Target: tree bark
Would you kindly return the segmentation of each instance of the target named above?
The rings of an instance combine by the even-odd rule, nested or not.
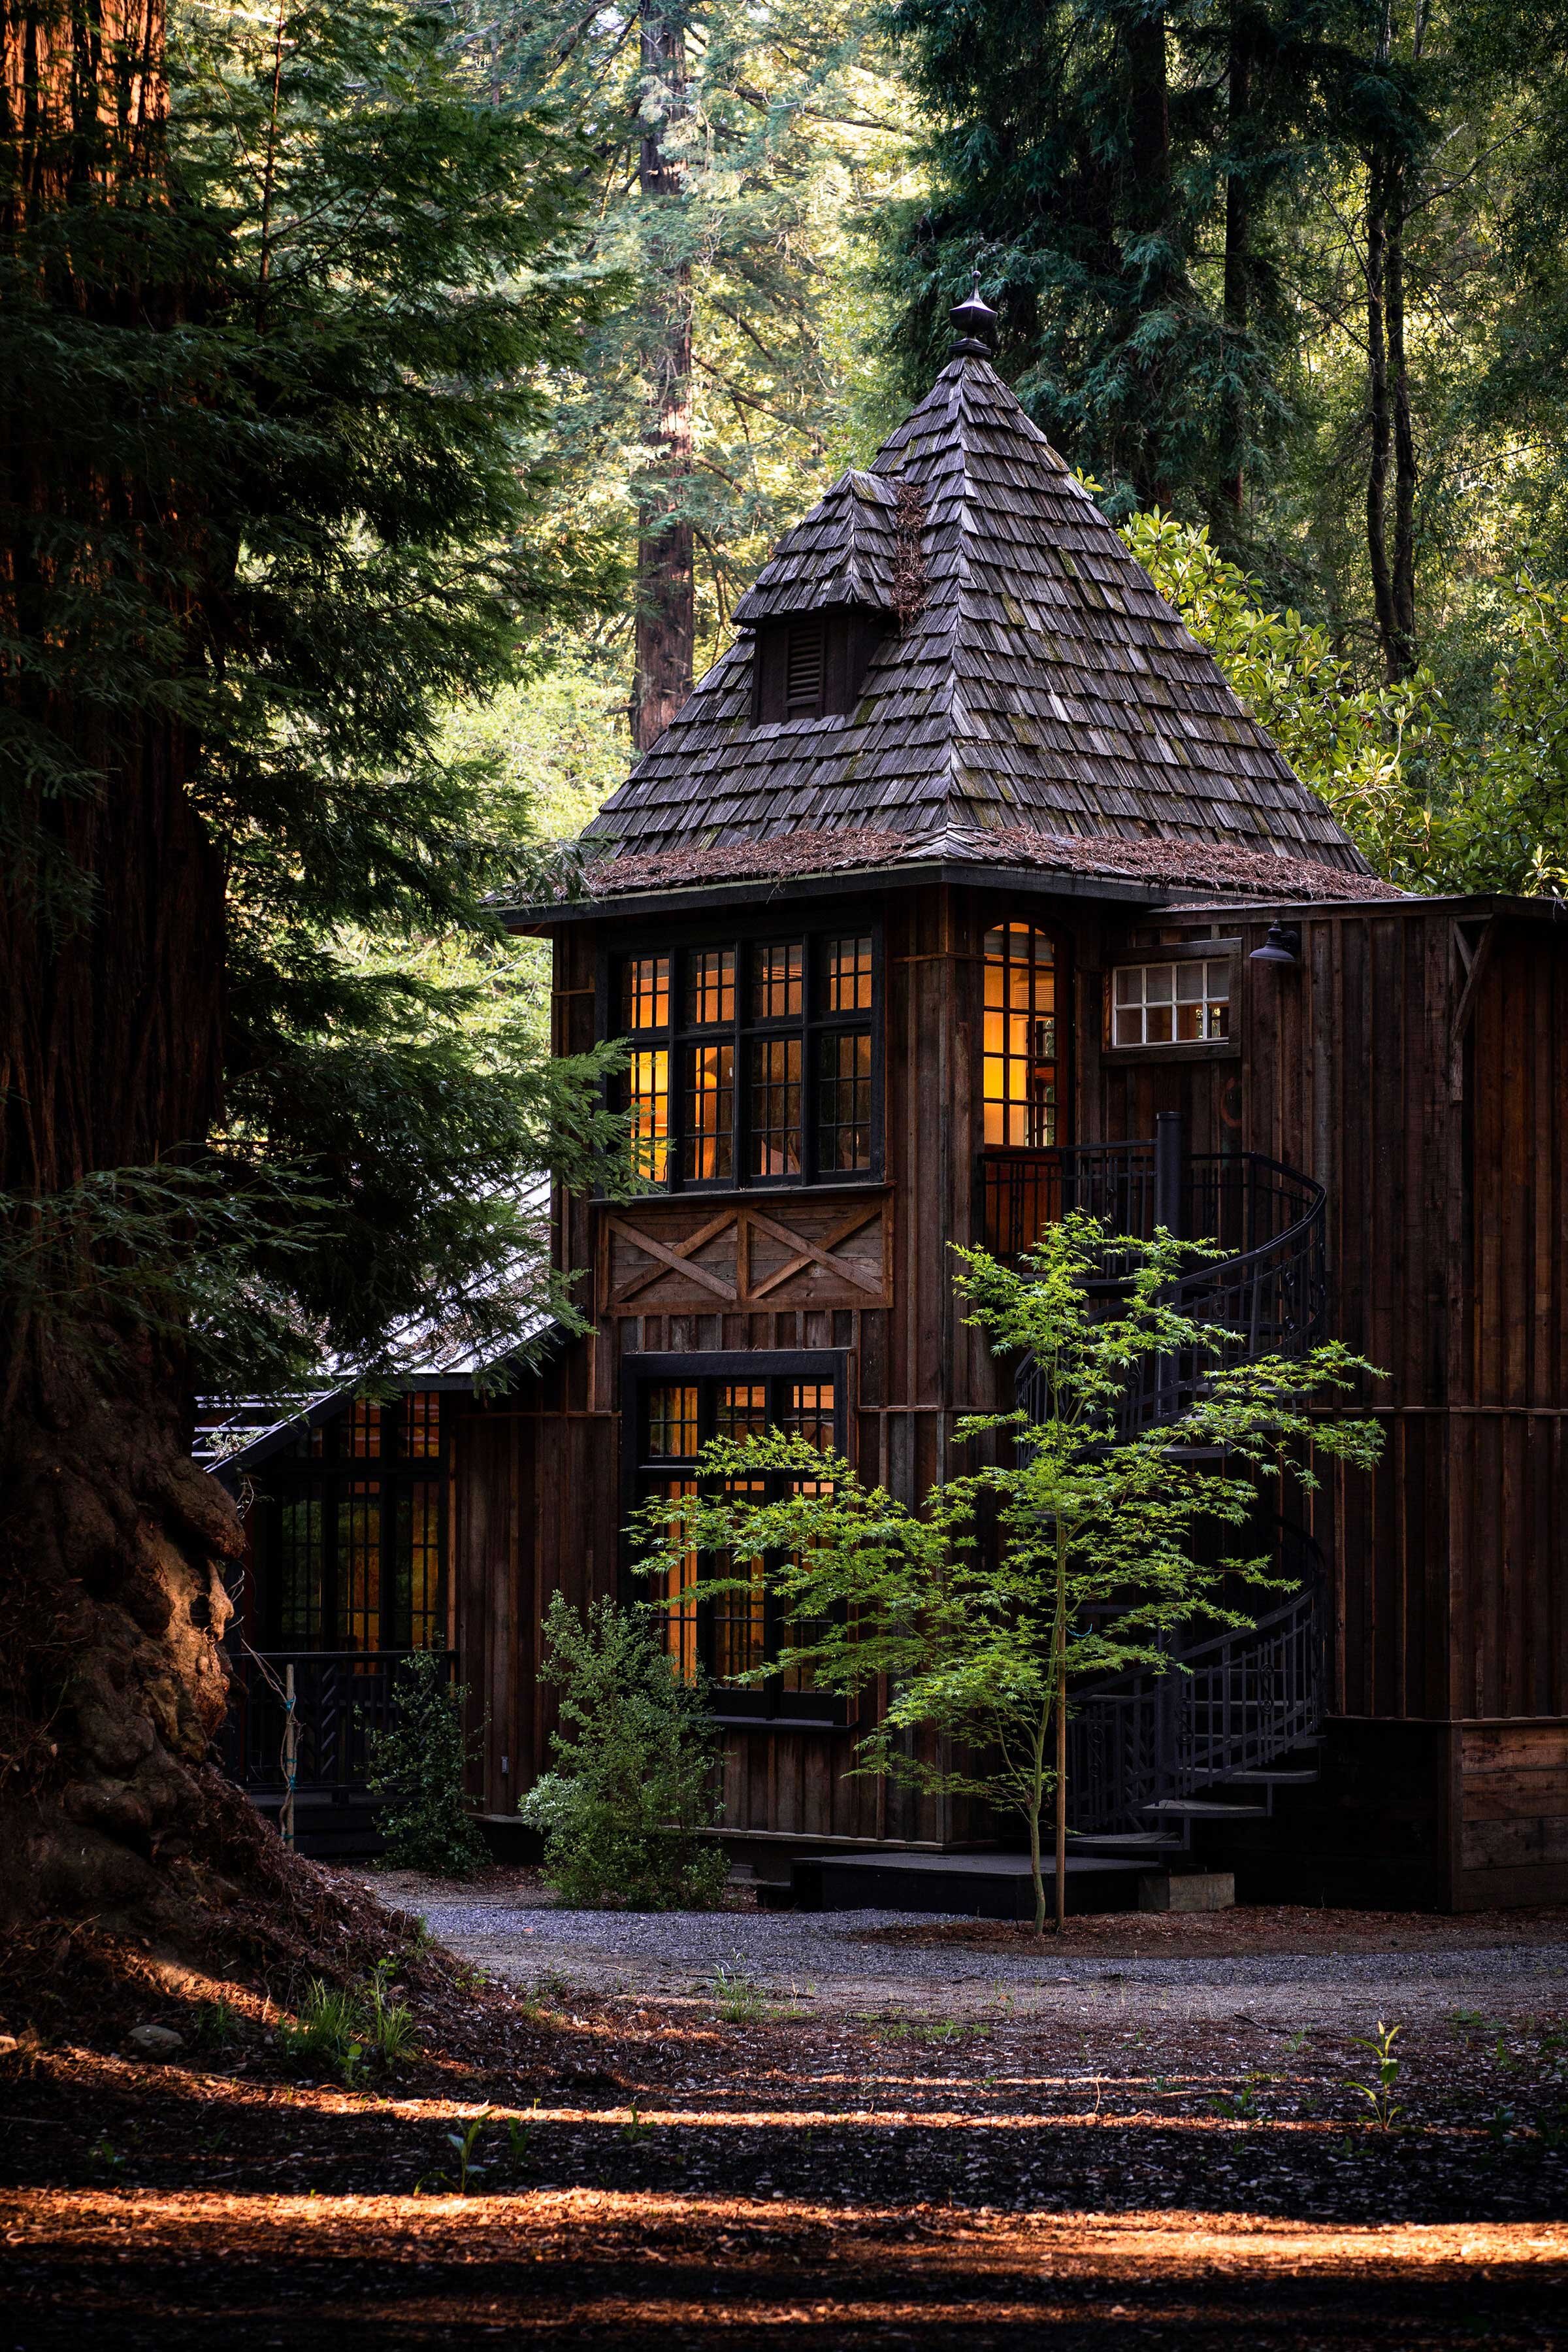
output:
[[[669,131],[685,113],[685,57],[681,21],[666,11],[666,0],[641,0],[641,43],[644,121],[639,173],[643,202],[655,210],[644,239],[644,257],[651,266],[653,334],[647,352],[651,396],[643,438],[649,459],[640,479],[632,735],[640,751],[654,741],[693,690],[695,642],[694,534],[687,509],[693,467],[692,289],[690,264],[683,247],[678,210],[684,191],[685,167],[666,144]]]
[[[1406,343],[1404,248],[1406,176],[1402,169],[1395,175],[1387,225],[1386,307],[1388,362],[1393,424],[1395,475],[1395,526],[1390,572],[1395,638],[1392,677],[1410,676],[1417,665],[1415,590],[1415,506],[1416,473]]]
[[[1382,152],[1375,151],[1370,163],[1366,212],[1366,297],[1369,448],[1366,498],[1366,533],[1376,628],[1388,677],[1396,677],[1397,631],[1387,538],[1387,485],[1393,431],[1385,325],[1387,252],[1387,166]]]
[[[1180,264],[1170,236],[1172,196],[1169,100],[1166,28],[1162,14],[1141,15],[1127,26],[1124,36],[1128,100],[1129,158],[1133,183],[1128,211],[1130,226],[1141,240],[1149,240],[1137,283],[1136,308],[1141,314],[1158,310],[1171,299],[1180,275]],[[1168,509],[1173,502],[1173,488],[1159,449],[1154,446],[1133,470],[1141,505]]]
[[[235,1844],[245,1801],[204,1766],[225,1703],[224,1565],[243,1549],[233,1505],[193,1465],[179,1353],[107,1321],[88,1329],[55,1319],[47,1288],[13,1279],[0,1297],[0,1916],[89,1912],[108,1923],[183,1917]],[[90,660],[49,627],[60,609],[52,533],[73,540],[105,600],[126,583],[125,558],[90,557],[95,526],[113,523],[120,546],[177,510],[199,561],[201,516],[181,484],[140,482],[61,458],[26,384],[0,390],[0,601],[8,632],[26,645],[51,641],[55,676],[47,687],[26,665],[8,664],[0,689],[14,716],[54,742],[91,783],[71,793],[11,782],[7,814],[32,854],[8,855],[0,886],[0,1235],[14,1269],[62,1194],[96,1171],[157,1162],[204,1139],[220,1106],[224,952],[223,866],[186,791],[193,750],[183,724],[146,696],[139,711],[106,716]],[[0,239],[16,255],[38,222],[95,184],[102,203],[155,201],[164,112],[162,22],[155,0],[106,0],[95,15],[41,3],[0,13],[0,130],[9,167]],[[78,281],[66,258],[38,279],[55,308],[77,320],[176,325],[181,298],[165,287]],[[40,873],[50,863],[81,886],[74,913],[47,902]],[[193,622],[193,590],[159,591],[177,638]]]
[[[1370,443],[1366,505],[1367,542],[1376,628],[1386,677],[1393,683],[1412,674],[1417,662],[1414,584],[1414,512],[1416,469],[1411,416],[1405,333],[1403,228],[1405,179],[1398,159],[1375,147],[1369,160],[1365,262]],[[1394,479],[1392,552],[1389,530],[1389,481],[1391,463]]]
[[[1249,325],[1250,190],[1245,173],[1236,167],[1244,156],[1249,132],[1251,53],[1237,8],[1231,10],[1228,76],[1228,135],[1230,166],[1227,181],[1222,303],[1225,330],[1234,365],[1236,352],[1248,334]],[[1239,379],[1229,396],[1227,426],[1231,466],[1222,488],[1227,501],[1239,515],[1245,496],[1245,457],[1248,418],[1245,394]]]

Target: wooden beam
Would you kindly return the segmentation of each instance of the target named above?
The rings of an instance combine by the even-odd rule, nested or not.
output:
[[[610,1231],[631,1242],[639,1250],[659,1261],[612,1296],[610,1304],[615,1307],[625,1304],[665,1271],[674,1270],[694,1279],[727,1301],[737,1302],[737,1285],[693,1262],[692,1254],[716,1237],[736,1219],[737,1212],[728,1208],[711,1219],[674,1250],[644,1231],[612,1216],[606,1220]]]
[[[1497,936],[1498,923],[1495,917],[1486,922],[1476,948],[1468,954],[1457,922],[1452,928],[1467,976],[1452,1018],[1449,1038],[1449,1100],[1459,1103],[1463,1096],[1463,1045],[1474,1013],[1479,989],[1489,966]]]
[[[756,1210],[744,1212],[748,1223],[800,1254],[752,1288],[749,1296],[758,1299],[813,1263],[881,1298],[883,1285],[881,1270],[873,1276],[828,1254],[874,1217],[881,1218],[882,1202],[862,1205],[831,1228],[820,1245]]]

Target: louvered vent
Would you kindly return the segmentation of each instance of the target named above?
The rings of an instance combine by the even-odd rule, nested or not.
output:
[[[786,715],[815,714],[820,710],[822,699],[824,656],[824,631],[821,620],[792,624],[789,628],[786,669]]]

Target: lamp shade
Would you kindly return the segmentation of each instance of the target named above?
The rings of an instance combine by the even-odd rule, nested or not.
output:
[[[1299,965],[1301,940],[1299,929],[1274,922],[1270,927],[1263,945],[1251,951],[1249,961],[1293,967]]]

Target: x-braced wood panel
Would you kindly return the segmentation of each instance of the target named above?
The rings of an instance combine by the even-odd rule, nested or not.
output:
[[[602,1213],[600,1293],[601,1312],[612,1314],[691,1308],[881,1307],[888,1303],[887,1222],[883,1198],[846,1202],[841,1198],[727,1205],[705,1215],[700,1200]]]

